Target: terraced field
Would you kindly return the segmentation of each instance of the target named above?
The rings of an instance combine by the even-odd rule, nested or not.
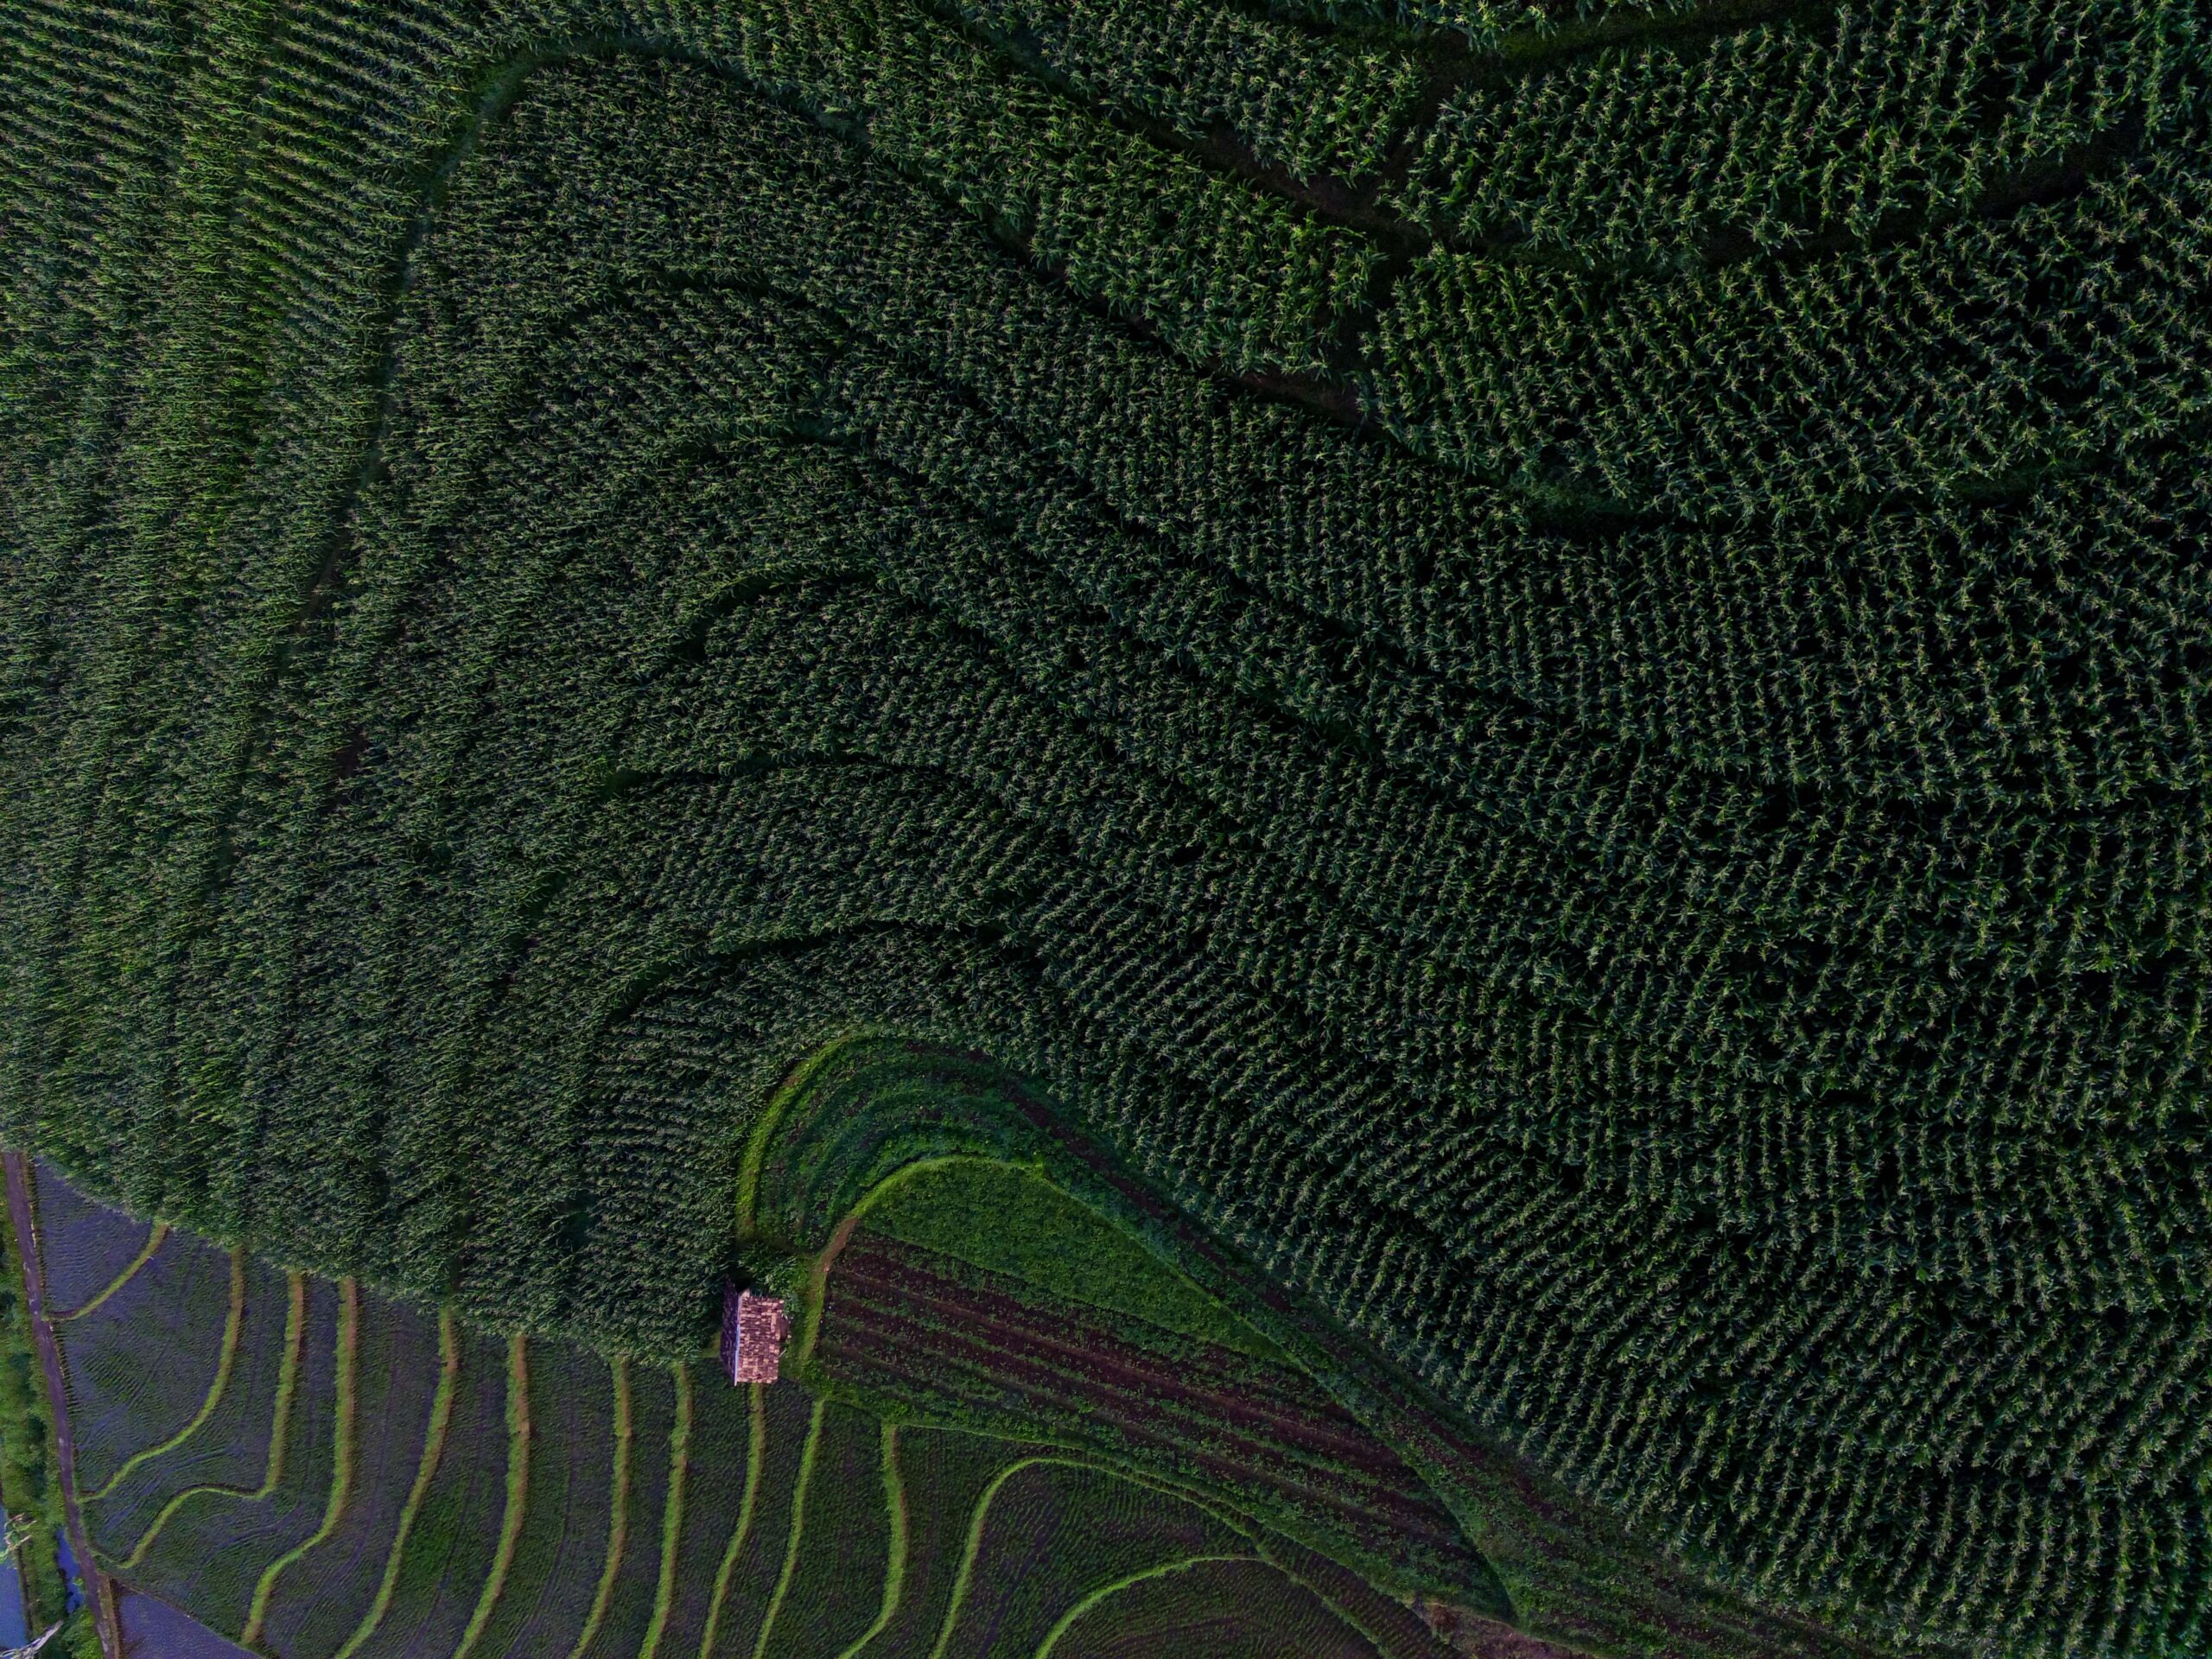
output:
[[[1135,1652],[1443,1659],[1426,1626],[1351,1575],[1243,1518],[1051,1445],[920,1423],[877,1416],[791,1386],[731,1388],[710,1365],[605,1362],[570,1342],[491,1338],[344,1282],[281,1274],[84,1198],[48,1167],[35,1185],[53,1283],[91,1291],[67,1320],[65,1346],[90,1535],[118,1586],[124,1629],[171,1648],[225,1651],[224,1637],[279,1659],[391,1656],[698,1655],[702,1659],[950,1659]],[[246,1361],[250,1329],[282,1326],[274,1372]],[[244,1450],[259,1454],[262,1479],[222,1478]],[[230,1413],[261,1425],[257,1442],[219,1427]],[[229,1314],[174,1318],[207,1300]]]
[[[0,1135],[151,1223],[54,1245],[88,1517],[116,1570],[272,1651],[652,1649],[860,1638],[881,1612],[803,1585],[805,1446],[850,1473],[868,1435],[753,1422],[697,1370],[726,1274],[788,1278],[809,1319],[794,1365],[817,1397],[920,1436],[1002,1397],[1021,1433],[1118,1480],[1284,1536],[1372,1585],[1592,1650],[2199,1659],[2212,1645],[2212,1186],[2207,1178],[2212,543],[2212,38],[2200,5],[2145,0],[10,0],[0,40]],[[871,1194],[926,1155],[1029,1167],[1196,1287],[1145,1290],[1194,1391],[1171,1434],[1158,1366],[1127,1409],[1003,1359],[1053,1340],[1096,1356],[1129,1313],[1112,1296],[866,1226]],[[983,1643],[1122,1642],[1055,1578],[973,1614]],[[1192,1599],[1261,1569],[1221,1560],[1131,1579],[1112,1613],[1232,1644]],[[1265,1377],[1268,1433],[1196,1439],[1234,1376]],[[925,1634],[893,1607],[874,1641],[971,1641],[950,1602]],[[623,1494],[594,1538],[569,1535],[583,1489]],[[741,1444],[763,1485],[690,1476]]]

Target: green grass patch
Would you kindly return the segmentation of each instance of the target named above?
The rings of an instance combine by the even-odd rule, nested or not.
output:
[[[1288,1363],[1275,1344],[1112,1221],[1031,1170],[988,1160],[956,1158],[918,1166],[887,1183],[861,1209],[866,1229],[1030,1282],[1053,1294],[1277,1363]]]
[[[66,1515],[58,1471],[52,1417],[24,1292],[22,1263],[7,1209],[0,1205],[0,1245],[7,1252],[0,1270],[0,1494],[11,1529],[20,1527],[27,1536],[17,1551],[27,1621],[36,1630],[60,1614],[66,1594],[54,1538]]]

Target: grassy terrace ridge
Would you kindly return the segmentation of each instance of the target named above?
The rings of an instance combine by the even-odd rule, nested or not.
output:
[[[494,1344],[441,1314],[435,1348],[416,1353],[437,1376],[412,1437],[382,1434],[362,1391],[385,1386],[358,1367],[411,1312],[361,1287],[270,1274],[256,1281],[290,1305],[285,1352],[298,1357],[315,1308],[329,1300],[333,1363],[311,1388],[296,1357],[278,1395],[272,1450],[321,1443],[320,1522],[295,1538],[279,1527],[281,1469],[256,1492],[219,1487],[245,1509],[226,1546],[235,1557],[218,1579],[156,1535],[124,1558],[94,1513],[94,1538],[129,1593],[149,1580],[181,1611],[251,1649],[287,1658],[410,1650],[448,1606],[448,1649],[459,1658],[613,1650],[645,1655],[747,1653],[770,1659],[957,1659],[1013,1618],[1023,1654],[1079,1642],[1103,1608],[1139,1642],[1166,1640],[1193,1615],[1266,1653],[1325,1632],[1329,1649],[1370,1659],[1442,1659],[1427,1636],[1373,1643],[1371,1609],[1246,1517],[1071,1451],[912,1421],[896,1423],[791,1387],[732,1389],[703,1361],[666,1372],[674,1409],[646,1435],[632,1420],[638,1390],[662,1384],[657,1369],[518,1332]],[[471,1465],[503,1472],[450,1489],[436,1524],[450,1540],[482,1533],[497,1543],[427,1600],[404,1587],[426,1544],[422,1524],[442,1472]],[[1265,1568],[1219,1603],[1122,1608],[1121,1593],[1163,1573],[1230,1559]],[[71,1331],[79,1347],[149,1332],[113,1305],[89,1310]],[[555,1472],[576,1467],[575,1437],[612,1440],[613,1493]],[[648,1527],[628,1498],[638,1459],[669,1470]],[[202,1418],[188,1432],[138,1449],[142,1467],[196,1456]],[[1029,1503],[1039,1471],[1076,1482],[1081,1503]],[[753,1542],[768,1545],[753,1596],[739,1592],[737,1565]],[[347,1635],[315,1617],[327,1598],[366,1609]],[[606,1378],[608,1410],[571,1409],[594,1369]],[[386,1516],[385,1530],[341,1547],[341,1535],[359,1513]],[[89,1414],[105,1439],[127,1435],[143,1420],[111,1413]],[[142,1229],[127,1213],[91,1206],[86,1228]],[[497,1389],[502,1414],[455,1408],[465,1393]],[[534,1551],[594,1569],[563,1586]],[[1054,1527],[1099,1552],[1037,1551]],[[219,1252],[199,1252],[205,1272],[243,1282]],[[613,1586],[642,1574],[651,1593],[619,1597]],[[38,1178],[43,1194],[68,1192],[50,1166]],[[721,1570],[685,1584],[678,1561],[702,1570],[720,1559]],[[963,1466],[973,1473],[949,1489],[937,1471]],[[545,1503],[559,1506],[550,1527],[533,1523]],[[496,1353],[492,1376],[468,1368]]]
[[[1295,1545],[1380,1593],[1594,1652],[2199,1659],[2212,1648],[2212,26],[2175,0],[11,0],[0,31],[0,1141],[139,1220],[51,1191],[37,1242],[58,1317],[23,1329],[86,1441],[79,1503],[101,1560],[274,1649],[686,1652],[938,1643],[945,1612],[885,1604],[884,1446],[911,1494],[976,1471],[924,1450],[1003,1399],[1024,1443],[1110,1465],[1146,1526],[1217,1509],[1275,1573]],[[836,1406],[801,1506],[806,1427],[695,1376],[733,1271],[801,1298],[791,1371]],[[1056,1638],[1060,1659],[1258,1567],[1132,1580]],[[805,1516],[866,1535],[867,1594],[816,1593]],[[7,1501],[58,1501],[22,1391]],[[902,1595],[936,1597],[949,1535],[908,1514]],[[757,1465],[757,1503],[695,1465]],[[179,1364],[131,1367],[158,1328]]]
[[[1023,1281],[1042,1289],[1169,1331],[1202,1338],[1266,1360],[1285,1357],[1267,1339],[1123,1231],[1076,1201],[1035,1171],[984,1159],[955,1157],[912,1165],[870,1192],[854,1213],[866,1230],[928,1248]]]
[[[1602,1653],[1660,1639],[1689,1652],[1872,1651],[1738,1602],[1618,1530],[1567,1492],[1543,1487],[1317,1305],[1287,1295],[1124,1170],[1026,1081],[983,1058],[894,1037],[860,1034],[825,1046],[791,1071],[756,1120],[740,1166],[736,1199],[741,1256],[758,1280],[794,1289],[802,1308],[785,1370],[878,1410],[900,1411],[902,1393],[921,1407],[922,1420],[1071,1445],[1132,1475],[1216,1503],[1241,1503],[1329,1554],[1346,1553],[1395,1593],[1438,1595],[1435,1563],[1332,1530],[1322,1536],[1217,1466],[1206,1473],[1141,1454],[1077,1427],[1096,1403],[1057,1420],[1050,1390],[1009,1411],[1008,1372],[982,1362],[982,1392],[968,1406],[922,1336],[938,1313],[893,1338],[916,1368],[901,1381],[899,1361],[855,1372],[822,1355],[839,1338],[835,1292],[841,1258],[857,1250],[875,1199],[965,1159],[1020,1168],[1060,1189],[1063,1202],[1032,1212],[1122,1230],[1127,1244],[1259,1332],[1271,1354],[1287,1357],[1345,1421],[1329,1433],[1373,1438],[1370,1451],[1347,1454],[1363,1464],[1380,1453],[1427,1501],[1436,1496],[1479,1554],[1461,1557],[1445,1600],[1472,1607],[1471,1629],[1495,1619]],[[1001,1239],[966,1251],[1014,1266],[1037,1247]],[[1109,1356],[1127,1334],[1108,1320],[1080,1351]],[[1046,1284],[1027,1298],[1044,1307],[1055,1301]],[[948,1323],[957,1338],[969,1319]]]

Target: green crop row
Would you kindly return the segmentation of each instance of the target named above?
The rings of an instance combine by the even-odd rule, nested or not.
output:
[[[1478,43],[1548,32],[1559,54],[1520,67],[1417,48],[1376,8],[1318,31],[1191,8],[1069,14],[930,8],[281,6],[185,13],[22,5],[0,22],[1,220],[0,605],[0,1125],[133,1205],[365,1282],[660,1360],[690,1354],[712,1322],[750,1121],[793,1060],[856,1028],[987,1052],[1037,1079],[1127,1167],[1552,1477],[1732,1588],[1872,1640],[2039,1655],[2197,1654],[2208,1597],[2204,1181],[2207,711],[2203,67],[2183,11],[1925,11],[1797,10],[1762,34],[1633,7],[1465,18]],[[242,1622],[267,1561],[317,1534],[330,1503],[335,1313],[256,1317],[250,1298],[226,1414],[297,1395],[298,1458],[130,1478],[128,1550],[181,1494],[175,1547],[221,1553],[235,1494],[285,1477],[281,1539],[219,1567]],[[1196,30],[1306,96],[1144,85]],[[1629,111],[1696,135],[1640,194],[1599,157],[1590,124],[1638,144]],[[1422,225],[1317,207],[1287,185],[1310,164],[1376,184]],[[632,1539],[662,1537],[669,1466],[642,1383]],[[658,1597],[658,1559],[607,1580],[621,1618]],[[1495,200],[1452,200],[1511,126]],[[432,1541],[497,1556],[500,1521]]]
[[[1971,213],[2050,186],[2100,148],[2169,138],[2203,100],[2205,64],[2201,25],[2173,7],[2039,0],[1966,8],[1945,0],[1872,0],[1674,46],[1574,58],[1546,73],[1471,84],[1452,93],[1423,138],[1421,156],[1389,205],[1446,238],[1493,238],[1606,260],[1672,255],[1699,264],[1740,239],[1757,248],[1787,249],[1820,239],[1896,238],[1908,224]]]
[[[786,1388],[731,1389],[712,1367],[611,1368],[581,1347],[512,1335],[503,1344],[445,1316],[435,1321],[348,1284],[275,1277],[260,1269],[229,1276],[251,1287],[240,1317],[259,1325],[262,1297],[293,1302],[298,1340],[328,1349],[303,1357],[294,1389],[279,1394],[270,1478],[251,1493],[202,1485],[156,1540],[111,1566],[215,1628],[287,1659],[438,1654],[461,1658],[607,1651],[764,1659],[926,1659],[938,1652],[1027,1655],[1050,1630],[1075,1627],[1119,1594],[1128,1566],[1185,1561],[1198,1533],[1245,1556],[1244,1536],[1179,1500],[1039,1449],[940,1429],[893,1428],[863,1413]],[[106,1372],[200,1358],[220,1370],[213,1319],[181,1332],[107,1305],[63,1327],[72,1370]],[[133,1395],[123,1408],[89,1416],[95,1456],[182,1475],[201,1454],[201,1423],[132,1446],[168,1427],[165,1414]],[[1220,1586],[1184,1608],[1187,1617],[1238,1618],[1268,1641],[1293,1639],[1312,1617],[1298,1597],[1272,1580],[1234,1598]],[[218,1290],[226,1274],[220,1254],[181,1233],[168,1243],[176,1267]],[[144,1232],[121,1211],[83,1205],[85,1227],[114,1243]],[[1040,1526],[1086,1540],[1081,1549],[1024,1554]],[[49,1171],[40,1189],[58,1205],[82,1202]]]
[[[0,1569],[18,1575],[26,1626],[35,1635],[61,1618],[67,1598],[56,1543],[67,1518],[47,1382],[33,1331],[12,1217],[0,1213],[0,1245],[7,1253],[0,1262],[0,1498],[12,1552]]]

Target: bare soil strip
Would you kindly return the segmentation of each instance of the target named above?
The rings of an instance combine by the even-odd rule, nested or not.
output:
[[[104,1652],[119,1657],[124,1651],[114,1584],[100,1568],[92,1551],[80,1510],[75,1478],[75,1454],[60,1350],[45,1308],[43,1275],[40,1260],[26,1154],[11,1150],[0,1153],[0,1163],[4,1163],[9,1204],[32,1330],[41,1358],[54,1425],[59,1474],[64,1495],[71,1549],[97,1619]]]

